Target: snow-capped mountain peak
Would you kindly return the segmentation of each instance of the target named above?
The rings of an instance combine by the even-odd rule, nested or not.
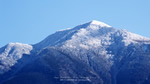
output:
[[[10,43],[5,46],[1,48],[0,49],[0,74],[1,74],[10,69],[10,67],[16,64],[17,62],[17,60],[21,59],[23,54],[30,54],[30,51],[33,49],[31,45],[19,43]]]
[[[87,23],[79,25],[73,28],[69,29],[62,30],[50,35],[42,41],[34,45],[31,45],[19,43],[10,43],[2,48],[0,48],[0,84],[9,84],[14,81],[15,82],[11,84],[15,84],[19,82],[23,83],[27,80],[31,80],[31,83],[27,82],[27,84],[35,84],[42,81],[42,84],[48,84],[53,83],[57,81],[58,84],[62,84],[66,82],[59,82],[60,79],[53,79],[56,77],[60,78],[63,77],[76,78],[81,77],[86,78],[89,80],[89,84],[150,84],[150,62],[149,64],[150,56],[150,38],[147,38],[127,31],[122,29],[116,29],[102,22],[96,21],[94,20]],[[69,81],[69,84],[77,84],[80,82],[73,82]],[[131,79],[136,82],[129,83]],[[91,80],[90,78],[95,78]],[[22,79],[17,79],[20,78]]]
[[[60,46],[64,45],[68,47],[71,46],[69,47],[75,48],[81,44],[80,46],[84,48],[89,49],[89,47],[93,48],[94,47],[98,47],[105,44],[108,46],[109,43],[110,45],[112,41],[113,43],[113,39],[116,38],[120,39],[127,47],[130,43],[137,43],[139,41],[147,40],[149,42],[150,39],[127,31],[126,30],[122,30],[116,29],[104,23],[99,21],[94,20],[87,23],[79,25],[73,28],[61,31],[57,31],[57,32],[49,36],[45,39],[37,44],[34,45],[34,47],[39,49],[48,47],[53,46]]]
[[[91,25],[98,25],[102,27],[112,27],[102,22],[94,20],[93,20],[89,22]]]

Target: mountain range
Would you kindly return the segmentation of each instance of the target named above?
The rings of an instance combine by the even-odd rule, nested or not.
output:
[[[123,29],[117,29],[99,21],[94,20],[89,22],[79,25],[73,28],[61,30],[55,33],[50,35],[40,42],[32,45],[28,44],[16,43],[10,43],[1,48],[0,49],[0,84],[150,84],[150,39],[137,34],[135,34]]]

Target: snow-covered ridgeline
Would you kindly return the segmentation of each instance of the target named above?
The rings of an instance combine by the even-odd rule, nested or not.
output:
[[[0,60],[0,74],[1,74],[10,69],[10,67],[14,65],[16,62],[17,64],[17,60],[21,59],[23,54],[30,54],[30,51],[33,49],[31,45],[19,43],[9,43],[9,44],[2,48],[1,47]]]

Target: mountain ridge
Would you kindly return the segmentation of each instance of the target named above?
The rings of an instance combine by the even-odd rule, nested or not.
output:
[[[150,38],[148,38],[129,32],[125,30],[116,29],[102,22],[96,21],[94,20],[87,23],[79,25],[73,28],[65,30],[59,31],[49,36],[40,42],[36,44],[31,45],[18,43],[11,43],[0,49],[0,59],[1,57],[0,64],[0,70],[6,72],[0,74],[1,78],[0,79],[0,84],[7,84],[11,83],[14,84],[18,81],[23,84],[29,84],[38,83],[37,80],[43,84],[48,84],[52,82],[58,84],[85,84],[83,83],[92,84],[132,84],[138,83],[143,84],[150,83],[149,76],[150,78],[150,71],[143,71],[143,69],[148,70],[150,65],[148,61],[150,59],[149,54],[150,56]],[[11,59],[16,56],[19,57],[14,60],[14,64],[12,66],[8,66],[3,64],[2,59],[7,58]],[[62,79],[65,81],[59,81],[64,77],[68,77],[73,80],[75,75],[76,81],[67,81],[69,79]],[[29,77],[30,83],[25,83],[26,77]],[[4,56],[2,53],[8,50],[8,55]],[[3,67],[10,68],[5,71],[5,68],[1,68]],[[142,73],[133,73],[137,71]],[[82,82],[80,77],[83,77]],[[145,74],[144,75],[140,77],[141,74]],[[20,54],[17,56],[18,52]],[[137,76],[134,78],[135,74]],[[6,48],[10,48],[10,50]],[[11,62],[7,64],[11,64]]]
[[[133,33],[131,33],[125,30],[114,29],[114,28],[102,22],[99,22],[95,20],[92,21],[88,22],[87,23],[76,26],[76,27],[61,31],[57,31],[57,32],[51,35],[50,35],[42,41],[34,45],[35,46],[38,44],[41,46],[43,44],[47,44],[44,46],[46,46],[50,45],[50,46],[53,45],[57,45],[57,42],[58,42],[61,40],[62,41],[61,39],[65,38],[64,41],[66,39],[67,40],[71,39],[72,36],[70,35],[73,35],[78,32],[80,31],[80,29],[84,31],[84,29],[87,31],[86,29],[88,28],[88,31],[93,30],[97,31],[101,29],[99,28],[109,28],[111,30],[113,30],[118,31],[122,33],[130,34],[129,36],[128,34],[129,39],[133,38],[131,39],[135,38],[136,36],[139,37],[138,39],[140,39],[147,40],[145,39],[149,40],[149,38],[143,37],[139,35],[137,35]],[[51,41],[51,37],[57,37],[52,39],[54,40],[52,40]],[[106,30],[102,32],[107,33],[107,30],[105,29]],[[50,43],[53,41],[55,41],[57,41],[52,43],[52,44]],[[131,36],[135,36],[135,37],[129,37]],[[51,42],[49,42],[48,43],[49,39]],[[99,32],[101,32],[100,30]],[[86,32],[82,32],[84,33]],[[90,27],[91,26],[93,27]],[[90,29],[91,28],[93,29]],[[131,35],[132,34],[134,35]],[[66,37],[67,36],[69,37]]]

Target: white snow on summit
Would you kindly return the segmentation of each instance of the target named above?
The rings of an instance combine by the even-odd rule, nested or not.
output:
[[[99,21],[93,20],[91,21],[80,25],[88,24],[89,26],[94,25],[102,27],[111,27],[111,26]],[[69,30],[74,29],[72,28],[65,28],[67,29],[58,30],[57,32]],[[93,27],[92,27],[93,29],[95,28]]]
[[[93,25],[98,25],[102,27],[112,27],[104,23],[99,21],[94,20],[89,23]]]

